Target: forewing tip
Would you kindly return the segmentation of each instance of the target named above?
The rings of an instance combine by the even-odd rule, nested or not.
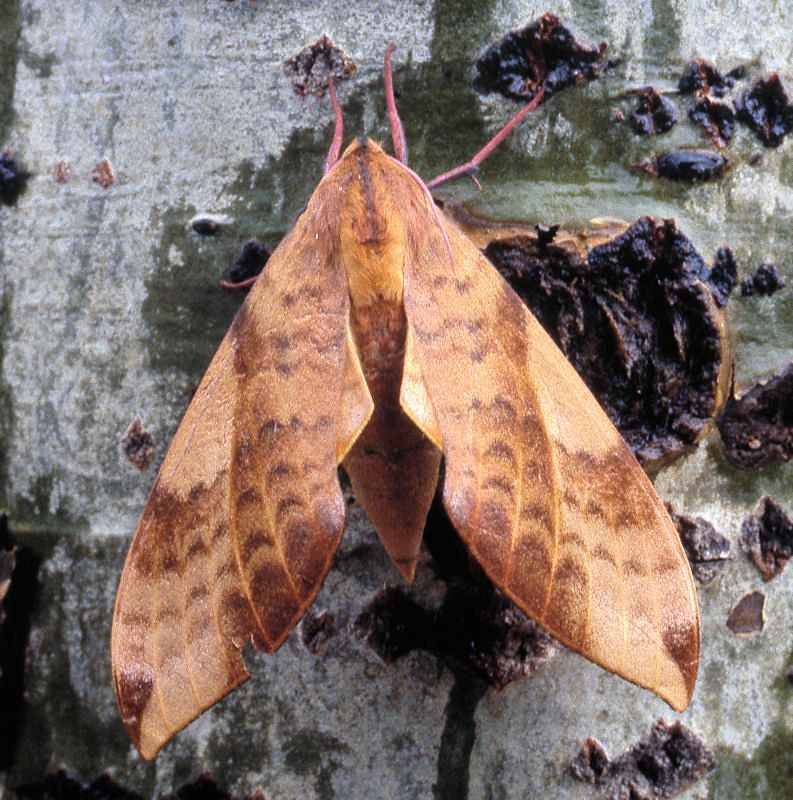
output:
[[[128,734],[133,744],[143,759],[149,761],[154,759],[162,749],[175,735],[183,730],[208,709],[219,701],[233,690],[248,680],[250,675],[243,666],[243,673],[235,678],[234,682],[227,687],[217,698],[213,699],[201,707],[196,707],[190,711],[188,715],[174,727],[166,727],[163,723],[158,724],[156,720],[152,721],[154,730],[147,730],[147,720],[144,709],[142,716],[132,718],[123,717],[123,721]]]
[[[693,695],[693,686],[680,690],[676,690],[669,692],[657,692],[660,697],[677,713],[681,713],[687,709],[691,702]]]

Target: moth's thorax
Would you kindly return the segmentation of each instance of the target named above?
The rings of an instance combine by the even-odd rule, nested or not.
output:
[[[394,168],[378,145],[368,141],[355,143],[345,154],[341,166],[348,175],[340,229],[340,246],[349,284],[352,306],[360,308],[374,304],[393,303],[401,305],[403,292],[403,268],[405,253],[405,232],[404,211],[388,179]]]

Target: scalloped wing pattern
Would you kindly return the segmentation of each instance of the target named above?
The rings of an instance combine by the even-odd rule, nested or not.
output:
[[[372,402],[351,342],[347,280],[334,246],[333,203],[339,201],[328,184],[321,184],[296,226],[272,256],[220,346],[181,423],[162,466],[130,548],[117,596],[112,633],[113,675],[119,707],[134,744],[149,759],[176,732],[248,677],[239,648],[248,640],[258,649],[273,652],[312,602],[326,574],[342,534],[346,515],[336,466],[372,414]]]
[[[650,482],[591,393],[529,311],[478,249],[450,222],[443,220],[448,247],[438,226],[414,226],[405,267],[405,305],[415,362],[405,369],[407,375],[421,374],[435,416],[425,423],[428,437],[440,432],[446,466],[443,500],[454,525],[487,574],[516,604],[568,646],[628,680],[656,692],[678,710],[689,705],[699,660],[699,616],[692,575],[675,528]],[[425,405],[409,407],[414,391],[402,394],[408,414],[420,424],[429,417]],[[423,200],[414,192],[415,205]]]

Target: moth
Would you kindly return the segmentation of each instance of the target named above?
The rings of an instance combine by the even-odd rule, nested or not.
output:
[[[112,669],[119,709],[132,740],[143,756],[150,759],[175,733],[249,677],[240,651],[245,642],[272,654],[310,606],[324,580],[345,527],[345,506],[337,472],[340,464],[395,566],[408,582],[414,575],[426,516],[445,460],[443,503],[460,537],[497,587],[556,638],[601,666],[663,697],[674,709],[685,709],[692,695],[699,659],[699,616],[693,578],[674,526],[652,485],[595,399],[533,316],[481,253],[436,207],[429,190],[445,180],[469,174],[541,99],[539,94],[469,163],[425,184],[407,165],[405,141],[394,100],[389,47],[385,60],[386,97],[396,157],[366,138],[354,141],[340,157],[343,117],[331,83],[336,127],[323,177],[300,217],[272,255],[229,329],[175,434],[132,541],[118,588],[112,631]]]

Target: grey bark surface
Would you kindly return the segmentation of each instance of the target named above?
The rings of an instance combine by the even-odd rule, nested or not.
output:
[[[539,2],[359,2],[348,9],[337,2],[47,2],[18,0],[0,6],[0,147],[9,145],[33,177],[15,206],[0,206],[0,497],[20,541],[45,555],[28,655],[25,723],[14,767],[0,782],[19,786],[62,764],[86,781],[107,768],[122,783],[148,797],[167,793],[206,770],[237,794],[261,788],[268,798],[460,798],[589,797],[592,790],[570,778],[568,766],[585,737],[595,736],[615,755],[646,733],[655,718],[677,716],[660,700],[565,650],[525,680],[481,694],[423,651],[386,666],[350,634],[350,623],[380,588],[401,582],[360,511],[353,511],[342,545],[315,607],[333,612],[341,631],[320,656],[311,655],[294,632],[274,657],[249,654],[250,681],[184,731],[151,763],[142,762],[125,736],[114,701],[109,664],[109,631],[115,588],[129,540],[176,425],[241,299],[217,289],[217,279],[251,235],[275,246],[319,180],[333,127],[328,101],[297,98],[281,68],[285,59],[324,32],[358,63],[357,75],[340,87],[347,134],[389,140],[381,77],[382,54],[395,41],[401,108],[414,169],[427,179],[465,160],[516,111],[514,103],[470,89],[471,65],[487,44],[549,9]],[[681,124],[659,140],[639,139],[611,120],[629,88],[647,84],[671,90],[691,56],[705,56],[725,71],[745,62],[757,76],[774,68],[793,91],[793,14],[778,0],[596,0],[567,0],[551,8],[588,41],[604,40],[623,63],[591,84],[563,91],[521,127],[481,171],[482,195],[465,182],[443,190],[490,216],[574,227],[593,217],[672,216],[708,259],[727,241],[748,275],[761,260],[771,260],[793,284],[793,138],[768,151],[743,127],[728,152],[735,166],[721,182],[691,187],[652,181],[625,170],[659,149],[704,143],[693,126]],[[793,659],[793,567],[766,584],[736,545],[741,522],[764,493],[793,511],[793,463],[742,473],[724,461],[715,434],[656,478],[658,492],[681,512],[702,515],[733,539],[733,560],[713,584],[700,589],[703,653],[695,699],[681,718],[716,752],[717,770],[683,795],[690,798],[779,798],[793,796],[793,689],[785,677]],[[727,311],[739,390],[790,361],[793,344],[793,294],[788,290],[768,298],[733,299]],[[737,599],[759,587],[766,595],[766,629],[750,638],[735,637],[724,624]],[[141,474],[123,456],[118,441],[138,415],[156,440],[155,462]],[[412,593],[430,603],[440,590],[425,554]],[[201,238],[189,226],[196,214],[215,214],[224,221],[218,237]],[[116,183],[105,190],[91,179],[91,170],[102,157],[111,161]],[[71,164],[72,179],[58,184],[51,170],[63,157]]]

